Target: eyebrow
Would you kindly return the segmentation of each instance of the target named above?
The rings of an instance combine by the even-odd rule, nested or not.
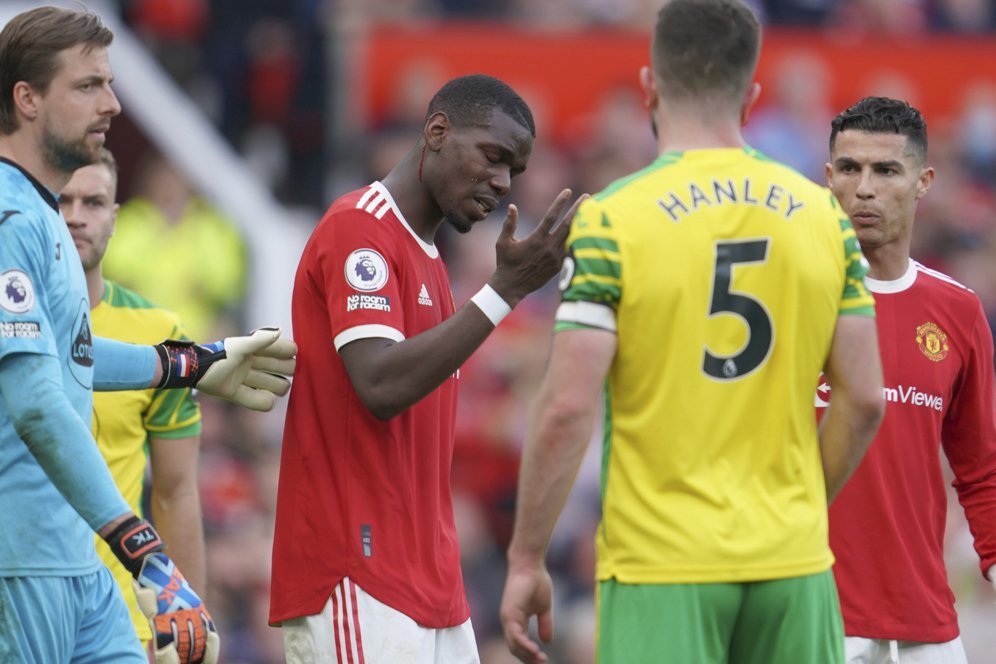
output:
[[[89,194],[77,196],[70,192],[62,192],[59,196],[59,203],[77,200],[81,200],[85,202],[103,202],[109,199],[106,195],[101,193],[97,194]]]
[[[886,160],[882,161],[876,161],[871,163],[871,166],[875,168],[889,168],[904,169],[905,167],[901,161],[897,160]],[[860,165],[858,161],[850,157],[843,156],[837,158],[833,163],[838,166],[856,165]]]
[[[77,80],[77,84],[80,85],[85,83],[102,84],[106,83],[108,84],[112,84],[114,79],[110,77],[99,74],[89,74],[82,77]]]

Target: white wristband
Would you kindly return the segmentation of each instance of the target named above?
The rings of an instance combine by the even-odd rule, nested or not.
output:
[[[489,284],[485,284],[480,291],[473,296],[470,301],[474,303],[491,322],[495,327],[510,313],[512,309],[504,300]]]

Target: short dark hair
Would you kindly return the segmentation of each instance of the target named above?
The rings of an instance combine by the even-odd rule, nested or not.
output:
[[[850,129],[872,133],[891,133],[906,136],[908,149],[922,165],[926,159],[928,141],[926,123],[920,111],[906,101],[883,97],[866,97],[841,113],[832,120],[829,147],[832,152],[838,132]]]
[[[446,83],[433,97],[429,104],[426,116],[426,121],[436,112],[444,112],[452,123],[457,126],[486,125],[490,122],[493,111],[499,109],[527,129],[534,138],[536,134],[535,124],[531,111],[525,101],[506,83],[491,76],[480,74],[474,74],[455,78]]]
[[[732,103],[740,100],[750,85],[760,52],[761,30],[757,19],[749,8],[739,0],[670,0],[660,9],[651,43],[651,62],[663,97],[683,99],[698,98],[728,99]]]
[[[118,177],[118,169],[116,160],[112,153],[105,147],[101,147],[98,152],[97,158],[94,164],[102,165],[108,170],[116,189]]]
[[[105,27],[97,15],[87,10],[73,10],[47,6],[26,11],[14,17],[0,32],[0,134],[9,135],[18,129],[18,121],[13,96],[13,90],[16,83],[23,81],[45,94],[59,67],[58,53],[83,43],[88,48],[109,46],[113,38],[113,33]]]

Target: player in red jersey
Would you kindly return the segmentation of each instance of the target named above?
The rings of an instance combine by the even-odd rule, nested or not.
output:
[[[830,508],[830,543],[838,563],[834,567],[845,625],[847,659],[851,663],[953,664],[966,662],[943,560],[946,497],[939,452],[942,448],[955,475],[954,485],[972,531],[983,574],[996,584],[996,431],[993,388],[993,339],[978,298],[971,290],[909,258],[910,242],[917,201],[927,193],[936,173],[925,162],[927,147],[926,125],[920,113],[905,102],[884,98],[867,98],[836,116],[830,138],[831,161],[826,167],[828,183],[852,221],[871,269],[865,283],[875,296],[887,407],[885,419],[865,458]],[[826,404],[825,384],[816,405]]]
[[[328,210],[306,246],[297,271],[293,299],[293,322],[299,345],[299,364],[286,418],[277,502],[270,621],[283,627],[287,662],[462,664],[479,661],[462,580],[450,487],[458,369],[514,305],[555,276],[562,262],[569,222],[583,196],[567,211],[571,191],[563,190],[534,232],[522,240],[513,240],[518,212],[511,205],[497,244],[497,270],[470,303],[456,311],[446,269],[432,240],[444,219],[462,233],[493,211],[510,189],[511,179],[525,169],[536,133],[527,104],[504,82],[476,74],[451,80],[430,101],[423,133],[409,154],[381,181],[340,197]]]

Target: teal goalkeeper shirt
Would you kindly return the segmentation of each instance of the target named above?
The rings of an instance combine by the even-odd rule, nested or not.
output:
[[[48,409],[60,404],[73,416],[46,451],[70,473],[93,479],[91,483],[59,483],[87,519],[69,503],[13,428],[9,403],[0,400],[0,576],[73,576],[95,572],[101,564],[93,546],[92,523],[106,521],[129,510],[109,479],[89,432],[91,416],[94,354],[89,321],[90,310],[84,274],[77,251],[52,193],[16,165],[0,159],[0,371],[25,366],[21,360],[33,357],[48,361],[53,394],[39,395]],[[7,387],[22,378],[26,383],[35,376],[8,376],[3,376]]]

